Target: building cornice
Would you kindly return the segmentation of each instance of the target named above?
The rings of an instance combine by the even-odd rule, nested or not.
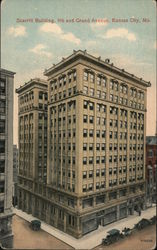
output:
[[[48,82],[45,80],[38,78],[33,78],[35,79],[31,79],[28,83],[27,81],[24,85],[20,86],[17,90],[16,88],[16,93],[20,94],[21,93],[27,89],[31,87],[33,87],[37,85],[37,86],[46,88],[47,90],[48,86]]]
[[[73,54],[67,57],[68,58],[63,58],[62,61],[56,64],[52,64],[54,65],[50,68],[45,70],[44,75],[49,77],[50,76],[66,66],[70,65],[73,62],[79,59],[84,59],[82,60],[88,61],[100,67],[103,67],[104,69],[117,74],[121,76],[131,80],[138,83],[143,86],[148,87],[152,86],[151,85],[151,83],[144,80],[128,72],[113,65],[114,64],[109,62],[111,61],[109,59],[103,60],[99,56],[98,58],[87,53],[85,49],[85,51],[80,50],[76,51],[74,50]]]
[[[12,76],[13,77],[16,73],[12,71],[7,70],[2,68],[0,68],[0,76],[3,75],[7,76],[5,75],[9,76]]]

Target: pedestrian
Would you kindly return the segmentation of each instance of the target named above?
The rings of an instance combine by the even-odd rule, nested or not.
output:
[[[141,210],[139,210],[139,216],[141,216]]]

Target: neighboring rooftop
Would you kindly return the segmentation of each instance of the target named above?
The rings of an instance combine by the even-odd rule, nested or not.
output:
[[[35,78],[31,79],[29,80],[31,81],[25,82],[25,84],[21,86],[20,84],[20,86],[17,90],[16,88],[16,93],[19,93],[23,91],[27,88],[34,84],[38,84],[43,86],[46,87],[47,87],[48,83],[46,80],[38,78]]]
[[[147,87],[150,87],[151,85],[150,81],[148,82],[134,75],[129,73],[123,69],[119,69],[119,68],[113,65],[113,63],[110,63],[110,59],[105,59],[105,61],[100,58],[102,57],[96,57],[89,54],[88,54],[86,50],[82,51],[83,50],[73,50],[73,54],[69,56],[66,58],[62,58],[62,61],[56,64],[52,64],[54,65],[48,69],[45,69],[44,75],[47,76],[49,76],[54,73],[58,70],[62,68],[66,65],[71,63],[77,59],[80,58],[82,58],[94,63],[99,64],[97,65],[102,66],[106,69],[119,74],[120,75],[124,77],[124,76],[133,80]]]
[[[3,74],[7,75],[11,76],[9,75],[14,76],[14,74],[17,74],[15,72],[11,71],[1,68],[0,69],[0,75]]]

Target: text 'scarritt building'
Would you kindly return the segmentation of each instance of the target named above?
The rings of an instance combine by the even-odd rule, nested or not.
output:
[[[100,225],[104,226],[110,223],[133,214],[135,210],[144,209],[145,203],[145,149],[146,117],[146,93],[150,83],[143,80],[116,67],[107,59],[104,61],[89,54],[85,51],[74,51],[73,54],[44,72],[48,79],[48,116],[47,139],[47,180],[46,184],[36,183],[31,193],[35,200],[33,204],[32,213],[48,223],[77,238],[95,229]],[[22,202],[21,198],[18,202]]]

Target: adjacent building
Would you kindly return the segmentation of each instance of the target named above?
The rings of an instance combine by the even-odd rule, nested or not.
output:
[[[35,78],[26,83],[15,91],[19,94],[18,106],[19,104],[19,165],[18,180],[19,184],[18,201],[18,207],[23,210],[29,212],[27,213],[32,213],[32,206],[35,210],[34,197],[31,192],[36,193],[37,185],[46,183],[47,175],[47,107],[48,99],[47,86],[47,82],[38,78]]]
[[[79,238],[95,229],[100,225],[104,226],[110,223],[128,216],[134,213],[134,210],[138,211],[145,208],[145,194],[146,190],[145,173],[145,150],[146,120],[147,88],[152,84],[125,71],[116,67],[107,58],[104,62],[100,57],[96,58],[85,51],[77,50],[71,55],[44,72],[48,79],[47,144],[47,180],[42,183],[38,175],[39,163],[37,160],[30,168],[29,161],[26,168],[23,162],[24,151],[23,147],[29,148],[30,141],[22,141],[24,137],[23,127],[24,126],[22,110],[23,106],[21,100],[23,93],[22,88],[27,89],[27,84],[17,90],[19,94],[19,194],[18,198],[19,206],[23,211],[28,211],[27,207],[29,205],[29,212],[41,219],[67,233]],[[31,154],[38,159],[38,150],[31,148]],[[30,179],[26,177],[28,169],[32,169],[33,174]],[[34,129],[34,137],[39,138],[38,130]],[[25,106],[28,106],[28,99],[26,99]],[[28,158],[32,157],[27,153]],[[31,182],[35,183],[30,187]],[[26,207],[25,203],[29,203]]]
[[[2,246],[10,248],[13,247],[13,241],[12,226],[11,228],[12,222],[12,214],[13,216],[12,207],[12,189],[13,179],[12,181],[13,175],[13,99],[14,77],[15,73],[4,69],[0,69],[0,242]]]
[[[146,139],[146,174],[147,192],[147,199],[150,204],[153,202],[156,202],[156,187],[157,169],[157,135],[155,136],[147,136]]]
[[[16,206],[17,204],[17,186],[18,178],[17,180],[18,176],[18,150],[17,145],[13,145],[13,206]]]

